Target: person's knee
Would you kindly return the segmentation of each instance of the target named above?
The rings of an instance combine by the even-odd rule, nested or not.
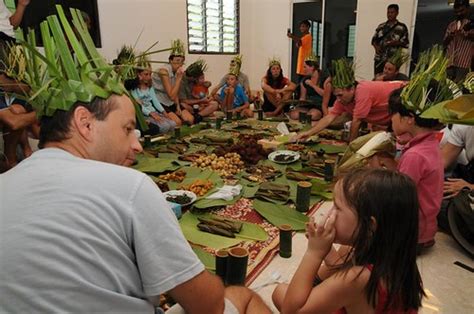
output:
[[[278,310],[282,309],[281,308],[282,303],[284,299],[288,285],[286,284],[278,284],[272,294],[272,299],[273,303]]]

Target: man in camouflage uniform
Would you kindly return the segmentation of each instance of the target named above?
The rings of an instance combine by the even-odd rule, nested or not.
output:
[[[408,29],[406,25],[398,21],[397,18],[399,11],[399,6],[396,4],[392,4],[387,7],[387,21],[378,26],[372,39],[372,44],[375,50],[374,67],[374,75],[378,74],[382,72],[386,61],[396,52],[398,48],[408,48],[409,42],[408,33]]]

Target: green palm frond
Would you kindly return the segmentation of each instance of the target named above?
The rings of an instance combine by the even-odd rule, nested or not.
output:
[[[447,100],[453,99],[453,88],[446,76],[446,71],[448,63],[448,59],[445,55],[441,46],[435,45],[430,49],[422,53],[413,73],[411,81],[404,88],[401,94],[401,99],[404,106],[409,110],[416,114],[420,114],[434,105]],[[435,90],[431,89],[430,85],[433,80],[438,83]]]
[[[333,60],[332,63],[331,75],[332,77],[332,84],[334,88],[349,88],[355,85],[356,80],[355,79],[355,73],[354,66],[353,62],[346,58],[340,58],[342,59]]]

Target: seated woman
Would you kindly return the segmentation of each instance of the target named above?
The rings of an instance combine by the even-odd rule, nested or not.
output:
[[[151,68],[148,62],[144,62],[137,70],[137,77],[135,81],[135,85],[131,91],[132,96],[134,97],[141,106],[144,115],[149,129],[144,133],[147,134],[153,135],[161,133],[167,133],[171,131],[176,127],[176,123],[170,117],[158,100],[154,91],[151,85]]]
[[[266,115],[271,117],[281,114],[285,105],[285,101],[290,99],[297,86],[287,78],[283,76],[283,72],[281,66],[280,61],[274,59],[270,61],[266,76],[263,77],[261,85],[264,92],[264,102],[262,108]]]
[[[312,117],[312,121],[317,121],[323,116],[322,109],[322,102],[324,93],[324,89],[319,86],[320,76],[320,72],[316,56],[309,56],[304,63],[304,69],[306,76],[301,80],[300,87],[301,91],[300,100],[305,103],[297,106],[297,107],[290,111],[290,118],[296,120],[299,118],[299,112],[305,112]]]
[[[152,77],[153,86],[155,90],[158,101],[163,105],[170,119],[174,120],[178,127],[182,125],[182,123],[192,124],[194,123],[194,119],[191,113],[187,109],[182,109],[179,100],[179,92],[184,74],[184,70],[183,66],[185,57],[184,56],[184,48],[182,43],[179,39],[173,42],[172,52],[169,57],[169,64],[166,64],[158,70],[158,75],[154,74]]]

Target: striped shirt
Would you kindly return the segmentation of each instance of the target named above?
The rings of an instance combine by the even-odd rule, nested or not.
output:
[[[470,21],[469,19],[464,19],[462,20],[456,20],[450,23],[447,28],[445,35],[445,39],[459,29],[462,35],[463,36],[454,36],[447,46],[447,56],[450,61],[449,66],[452,66],[469,69],[471,66],[474,48],[473,42],[467,37],[470,32],[473,32],[473,30],[465,31],[464,28]]]

